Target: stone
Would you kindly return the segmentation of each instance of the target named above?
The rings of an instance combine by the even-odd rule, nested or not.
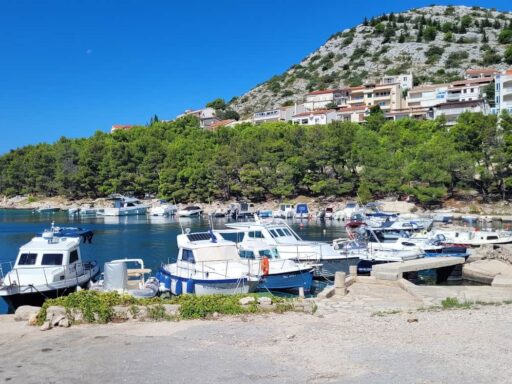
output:
[[[244,297],[239,300],[239,304],[244,306],[247,305],[254,303],[256,301],[254,297]]]
[[[324,298],[328,298],[332,297],[335,293],[335,287],[333,286],[326,286],[322,291],[318,293],[317,298],[321,299]]]
[[[36,306],[24,305],[17,308],[14,315],[14,320],[17,321],[27,321],[30,319],[31,315],[35,313],[37,316],[37,314],[41,308]]]
[[[264,297],[259,297],[257,300],[259,305],[268,305],[272,304],[272,299],[269,297],[262,296]]]
[[[288,340],[293,340],[296,336],[295,334],[291,334],[286,336]]]
[[[64,307],[60,306],[50,306],[47,308],[46,315],[47,319],[59,317],[57,316],[66,316],[66,310]]]
[[[71,323],[69,319],[68,318],[64,318],[60,320],[58,324],[59,327],[69,328],[71,325]]]
[[[407,319],[407,322],[410,323],[415,323],[419,321],[417,317],[411,317]]]
[[[46,320],[40,328],[41,331],[46,331],[52,329],[51,321],[47,320]]]
[[[37,325],[38,319],[38,314],[36,313],[32,313],[29,318],[27,323],[29,326],[33,326]]]
[[[276,305],[274,304],[260,304],[259,307],[261,310],[271,312],[269,311],[274,311],[276,309]]]
[[[59,324],[62,320],[67,319],[65,315],[57,315],[50,318],[49,317],[52,327],[55,327],[59,325]]]
[[[176,304],[163,304],[163,306],[165,310],[165,314],[171,317],[177,317],[179,314],[180,309],[180,305]]]
[[[121,320],[127,320],[133,317],[132,313],[130,311],[130,307],[122,306],[113,306],[112,309],[112,314],[114,319]]]

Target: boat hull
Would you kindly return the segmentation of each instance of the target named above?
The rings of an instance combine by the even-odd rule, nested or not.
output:
[[[99,212],[100,215],[107,216],[122,216],[141,215],[145,215],[147,211],[147,207],[139,207],[137,208],[130,209],[120,208],[106,208],[102,211],[104,212]]]
[[[258,285],[258,290],[292,290],[296,289],[303,288],[305,292],[309,292],[311,289],[313,278],[313,271],[299,271],[301,270],[293,272],[287,272],[262,276],[260,283]]]

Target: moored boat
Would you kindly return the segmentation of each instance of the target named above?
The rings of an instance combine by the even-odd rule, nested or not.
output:
[[[108,208],[104,208],[103,211],[98,211],[97,214],[104,216],[121,216],[138,215],[142,215],[146,214],[148,207],[147,205],[142,203],[139,199],[124,196],[119,194],[115,194],[109,199],[113,201],[113,207]]]
[[[199,216],[202,214],[203,210],[201,207],[197,206],[188,206],[180,210],[178,210],[177,215],[180,217],[194,217]]]
[[[34,305],[41,306],[46,298],[53,298],[69,294],[79,287],[86,288],[89,282],[99,274],[99,266],[94,262],[83,262],[81,258],[80,245],[80,237],[55,236],[53,227],[51,230],[45,231],[41,237],[35,237],[28,243],[20,247],[18,255],[13,265],[4,266],[11,269],[6,273],[0,268],[1,281],[0,286],[0,295],[7,303],[11,311],[22,305]]]

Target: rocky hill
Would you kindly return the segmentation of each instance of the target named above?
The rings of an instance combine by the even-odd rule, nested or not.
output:
[[[455,6],[431,6],[400,13],[365,19],[362,24],[332,35],[327,42],[296,65],[291,66],[286,72],[273,78],[231,101],[231,107],[244,116],[261,109],[290,105],[302,101],[305,93],[314,90],[344,86],[354,86],[379,79],[383,76],[404,73],[414,73],[416,83],[440,83],[461,79],[466,68],[483,67],[502,69],[512,65],[512,47],[512,26],[512,13],[477,7]]]

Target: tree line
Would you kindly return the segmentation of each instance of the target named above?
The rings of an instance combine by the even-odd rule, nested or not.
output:
[[[470,196],[476,192],[486,199],[505,199],[512,195],[512,116],[505,112],[500,117],[475,113],[463,113],[454,126],[447,127],[444,120],[424,121],[409,119],[386,121],[382,113],[374,112],[365,124],[337,122],[323,126],[300,126],[284,122],[274,122],[261,125],[241,124],[233,128],[221,128],[216,131],[200,130],[197,118],[190,116],[171,122],[153,121],[151,125],[111,134],[97,131],[91,138],[75,139],[62,138],[53,144],[39,144],[16,149],[0,157],[0,195],[25,195],[64,196],[71,199],[103,197],[115,192],[139,195],[149,193],[180,202],[238,198],[259,201],[272,198],[285,199],[300,195],[313,196],[358,196],[362,199],[387,196],[411,196],[424,205],[436,204],[451,196]]]

